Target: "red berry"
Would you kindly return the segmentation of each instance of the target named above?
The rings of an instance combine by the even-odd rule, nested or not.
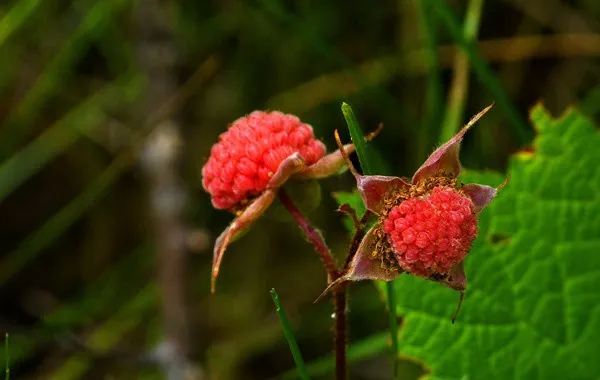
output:
[[[221,135],[219,141],[212,148],[210,157],[202,170],[202,183],[205,190],[210,193],[213,206],[219,209],[230,209],[240,205],[243,201],[257,196],[263,191],[283,160],[295,153],[300,153],[308,166],[313,164],[325,155],[326,149],[323,143],[315,138],[311,126],[303,123],[295,116],[275,111],[271,112],[256,111],[233,122],[229,129]]]
[[[455,264],[463,260],[470,248],[477,234],[477,218],[474,205],[471,199],[457,190],[450,187],[439,186],[433,189],[429,193],[419,197],[411,198],[392,208],[383,224],[383,228],[389,239],[399,264],[407,272],[424,277],[428,277],[434,274],[447,274]]]

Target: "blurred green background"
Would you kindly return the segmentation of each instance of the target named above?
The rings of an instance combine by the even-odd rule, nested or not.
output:
[[[229,213],[213,210],[199,174],[213,144],[231,121],[256,109],[276,109],[299,115],[334,150],[333,130],[338,128],[348,140],[340,105],[343,100],[352,105],[365,132],[382,122],[386,128],[373,144],[387,174],[409,176],[438,143],[452,135],[469,117],[495,100],[496,106],[466,138],[461,155],[464,167],[503,171],[509,155],[528,146],[534,134],[527,120],[527,110],[540,100],[556,116],[573,104],[596,121],[600,113],[600,3],[596,1],[523,0],[489,1],[400,0],[396,1],[236,1],[20,0],[0,3],[0,303],[0,331],[10,333],[11,378],[102,379],[163,378],[172,368],[172,349],[182,348],[193,367],[189,378],[224,379],[273,379],[294,367],[268,291],[276,288],[295,329],[300,348],[307,363],[331,354],[331,307],[327,302],[312,304],[327,282],[319,260],[294,225],[272,218],[262,219],[243,239],[231,246],[223,264],[215,296],[208,294],[212,241],[233,217]],[[374,285],[362,283],[352,287],[350,299],[350,342],[357,342],[387,333],[387,314]],[[335,253],[341,257],[349,240],[330,192],[352,189],[353,179],[347,174],[322,181],[322,203],[308,215],[320,227]],[[351,379],[389,379],[389,359],[382,346],[352,362]],[[415,378],[423,372],[418,364],[403,362],[403,379]]]

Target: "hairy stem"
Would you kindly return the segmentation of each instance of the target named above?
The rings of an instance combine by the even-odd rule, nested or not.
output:
[[[358,248],[366,233],[365,226],[368,220],[371,215],[371,211],[367,210],[357,225],[355,233],[350,247],[349,252],[344,265],[343,272],[347,270],[358,249]]]
[[[336,280],[340,275],[330,251],[322,236],[301,211],[297,207],[284,189],[280,189],[278,193],[280,199],[284,206],[302,231],[307,239],[314,247],[324,264],[330,281]],[[336,380],[346,380],[346,350],[347,340],[346,305],[346,290],[344,286],[333,293],[334,317],[335,315],[334,330],[334,345],[336,365]]]
[[[278,193],[280,200],[304,234],[308,241],[314,246],[315,250],[325,265],[330,281],[335,280],[339,275],[335,261],[329,249],[322,236],[317,229],[312,226],[310,222],[302,212],[297,207],[284,189],[280,188]]]
[[[333,293],[333,300],[335,313],[334,332],[334,341],[336,370],[336,380],[346,380],[346,357],[347,335],[346,306],[347,299],[346,298],[346,286],[341,287]]]

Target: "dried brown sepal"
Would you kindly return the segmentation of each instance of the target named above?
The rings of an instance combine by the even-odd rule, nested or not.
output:
[[[474,184],[466,184],[461,187],[461,189],[472,201],[475,206],[475,211],[478,213],[482,211],[493,199],[497,194],[497,189],[493,187],[484,185]]]
[[[333,289],[348,281],[371,280],[378,280],[389,281],[398,277],[403,271],[397,266],[384,266],[380,260],[374,260],[374,253],[379,236],[377,234],[376,228],[371,228],[364,237],[347,269],[345,273],[331,283],[327,287],[315,302],[319,302],[325,295]]]
[[[216,287],[216,281],[219,273],[220,265],[227,248],[235,236],[256,221],[272,203],[277,192],[271,189],[267,189],[258,197],[253,200],[245,210],[241,211],[232,222],[221,234],[216,240],[213,253],[213,259],[211,277],[211,293],[214,294]]]
[[[216,280],[218,276],[221,262],[228,246],[236,235],[253,224],[268,208],[272,203],[275,198],[278,188],[282,186],[293,174],[305,168],[304,160],[300,154],[294,153],[284,160],[279,166],[278,170],[272,177],[267,187],[258,197],[251,200],[244,209],[236,211],[236,217],[232,222],[221,234],[215,242],[211,276],[211,292],[214,293],[216,286]]]
[[[455,265],[453,269],[447,275],[436,278],[431,278],[433,281],[438,282],[453,290],[460,292],[460,296],[458,304],[456,309],[452,317],[452,323],[454,323],[458,315],[464,299],[467,286],[467,278],[464,269],[464,260]]]
[[[416,172],[412,179],[412,183],[415,184],[426,178],[431,176],[438,172],[443,171],[447,172],[454,178],[458,177],[461,167],[459,159],[459,154],[460,144],[466,132],[486,113],[492,108],[493,104],[491,104],[476,115],[451,139],[434,151]]]
[[[457,307],[453,315],[451,320],[452,322],[452,324],[454,324],[459,313],[463,302],[465,297],[465,291],[461,291],[460,294],[459,300],[457,306]]]
[[[361,228],[361,224],[355,209],[348,204],[341,204],[336,211],[338,212],[346,215],[352,219],[355,230],[359,230]]]
[[[342,151],[338,150],[323,157],[315,163],[305,168],[301,171],[295,174],[293,178],[304,179],[322,179],[338,173],[345,167],[345,161],[342,155]],[[348,154],[353,153],[355,149],[354,144],[346,144],[343,148],[345,153]]]

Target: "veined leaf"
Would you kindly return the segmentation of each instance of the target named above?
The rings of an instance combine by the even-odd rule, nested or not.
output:
[[[458,299],[456,292],[432,282],[411,276],[404,275],[394,282],[398,297],[397,312],[404,321],[400,336],[399,355],[419,360],[430,372],[430,378],[459,379],[587,379],[597,377],[600,371],[595,349],[600,341],[600,254],[600,166],[600,136],[590,121],[577,111],[571,110],[558,119],[553,119],[543,107],[537,106],[531,111],[531,120],[538,133],[532,151],[524,151],[512,156],[508,170],[512,180],[480,215],[479,234],[466,261],[466,269],[469,280],[466,298],[456,324],[452,325],[451,316]],[[460,179],[464,182],[482,183],[496,186],[504,180],[500,173],[465,171]],[[384,297],[385,283],[377,283]]]
[[[540,105],[531,111],[531,119],[538,133],[534,145],[534,151],[515,154],[509,165],[510,182],[480,217],[480,233],[465,263],[469,282],[463,308],[455,325],[451,324],[450,316],[457,300],[456,293],[435,283],[410,276],[403,276],[394,282],[398,293],[398,313],[404,317],[404,325],[400,335],[400,354],[421,360],[433,376],[446,378],[493,379],[587,379],[599,376],[600,368],[595,349],[600,341],[600,254],[600,166],[600,136],[590,121],[573,109],[558,119],[554,119]],[[462,181],[498,185],[504,176],[491,173],[466,172]]]

